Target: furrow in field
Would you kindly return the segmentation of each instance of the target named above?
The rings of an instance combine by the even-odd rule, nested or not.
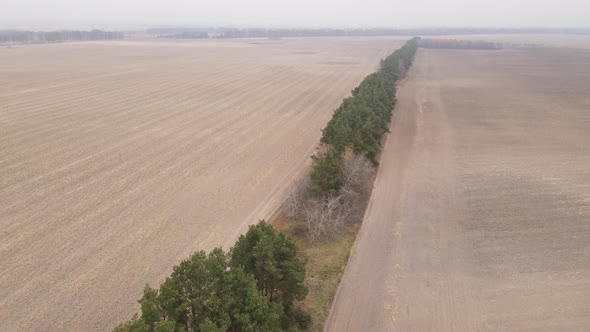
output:
[[[75,165],[71,164],[54,171],[51,178],[38,182],[48,176],[40,177],[34,181],[16,183],[15,190],[27,190],[26,184],[30,185],[29,189],[32,193],[23,197],[28,197],[35,196],[35,189],[39,188],[56,193],[63,192],[63,188],[71,187],[72,183],[80,182],[75,179],[84,179],[87,175],[92,175],[93,179],[100,183],[100,177],[97,177],[96,168],[100,167],[102,159],[95,154],[86,158],[85,163],[77,161]],[[188,134],[195,131],[197,123],[185,122],[182,128],[178,127],[174,128],[175,136],[170,137],[167,141],[163,139],[158,142],[159,150],[150,139],[144,141],[144,146],[134,147],[134,150],[147,150],[148,149],[153,152],[145,158],[148,159],[162,159],[161,153],[165,151],[177,151],[183,147],[189,146],[194,142],[220,131],[227,130],[231,124],[228,117],[223,115],[220,111],[216,118],[211,117],[209,122],[205,123],[205,130],[198,131],[199,136],[192,140],[184,140],[182,144],[178,146],[177,137],[184,137]],[[224,100],[233,100],[237,103],[245,102],[252,106],[250,113],[274,98],[271,94],[265,97],[256,101],[249,101],[248,98],[241,98],[235,99],[229,98]],[[44,200],[43,195],[38,195],[37,202],[22,202],[23,206],[17,206],[10,209],[14,211],[23,211],[22,207],[27,206],[38,206],[42,208],[38,203]],[[111,163],[103,168],[104,173],[108,170],[107,175],[115,177],[112,173],[116,172],[115,165]],[[115,151],[109,148],[103,155],[120,155],[125,153]],[[138,165],[132,164],[121,173],[134,174],[128,170],[134,170]],[[269,80],[266,84],[271,87],[274,84],[285,84]],[[11,226],[14,227],[20,224],[16,219]],[[51,188],[51,182],[62,187]],[[226,122],[219,122],[217,118],[226,119]],[[6,188],[7,195],[11,194],[10,188]],[[34,217],[35,211],[27,210]],[[238,105],[234,105],[230,110],[235,110]],[[68,175],[75,177],[71,180],[68,180]],[[22,224],[26,224],[29,220],[24,220]],[[5,214],[11,214],[10,210]],[[283,79],[280,75],[276,77]]]
[[[180,103],[174,105],[176,110],[172,111],[169,106],[166,108],[167,112],[161,112],[160,118],[143,114],[147,104],[150,108],[154,108],[162,101],[156,96],[151,103],[142,103],[138,106],[126,109],[125,114],[113,119],[109,118],[100,120],[106,123],[110,122],[118,124],[113,128],[122,128],[114,132],[118,135],[114,135],[109,128],[108,135],[103,135],[98,137],[104,137],[109,141],[116,142],[121,145],[135,140],[137,135],[141,134],[143,130],[149,130],[150,127],[155,129],[159,126],[160,122],[166,119],[173,119],[178,122],[183,123],[185,117],[191,117],[195,112],[196,105]],[[204,104],[205,111],[198,110],[201,118],[209,117],[209,113],[204,112],[208,110],[215,111],[214,105],[227,100],[218,94],[217,102],[213,103]],[[109,145],[111,144],[96,139],[96,135],[88,135],[88,140],[92,140],[93,145],[84,148],[90,151],[100,146]],[[58,155],[65,159],[68,159],[58,147],[50,149],[42,147],[42,151],[46,151],[50,155]],[[67,140],[75,140],[77,144],[73,147],[81,146],[84,147],[83,141],[79,141],[74,138],[67,137]],[[7,166],[7,172],[14,168],[19,168],[22,162]],[[53,134],[58,142],[50,141],[56,145],[60,145],[58,141],[62,139],[58,132]],[[28,152],[22,153],[25,157],[32,154],[37,156],[37,153]],[[101,111],[100,107],[91,113],[99,115]],[[46,169],[52,169],[53,165],[44,165]],[[77,155],[80,155],[80,150],[73,152]],[[68,143],[61,146],[70,147]],[[126,126],[126,121],[132,122]],[[275,71],[279,73],[283,70]],[[143,118],[147,119],[142,122]],[[191,94],[187,90],[186,93]],[[33,161],[25,161],[30,163]],[[247,91],[242,92],[247,94]],[[255,84],[259,82],[252,82]]]
[[[291,104],[293,101],[297,101],[297,100],[299,96],[294,96],[296,97],[292,98]],[[167,172],[166,170],[162,173],[166,174],[167,173],[176,173],[172,171],[171,172]],[[275,126],[268,126],[271,128],[275,128]],[[287,85],[287,89],[290,89],[289,85],[288,87]],[[248,151],[247,151],[246,155],[250,152]],[[320,82],[324,80],[320,79]],[[70,245],[66,243],[66,244],[63,245]],[[292,105],[287,105],[290,106]],[[283,107],[278,107],[281,108]],[[185,176],[180,176],[183,177]],[[119,200],[118,198],[117,200]],[[139,191],[139,188],[138,189]]]
[[[56,95],[52,94],[37,96],[33,99],[28,108],[21,107],[11,104],[6,105],[6,109],[14,109],[13,115],[18,118],[14,119],[7,118],[11,114],[5,111],[6,117],[1,121],[31,120],[38,121],[45,125],[51,125],[51,121],[70,119],[78,119],[80,115],[91,117],[97,115],[90,112],[87,107],[101,108],[101,115],[115,114],[120,110],[104,110],[105,105],[119,105],[123,102],[141,104],[146,98],[153,99],[159,96],[170,96],[164,91],[160,87],[169,85],[171,81],[179,85],[189,82],[193,84],[203,82],[199,80],[195,80],[194,73],[186,73],[178,74],[170,73],[168,77],[161,75],[154,75],[146,70],[138,73],[137,77],[130,77],[129,81],[123,80],[114,83],[108,80],[86,86],[82,86],[78,89],[68,90],[62,95]],[[238,64],[215,73],[209,84],[205,85],[205,88],[213,86],[219,82],[227,81],[228,76],[241,66]],[[19,136],[26,136],[30,133],[38,130],[23,131],[15,127],[13,136],[3,136],[7,139]],[[253,74],[240,72],[233,82],[238,82],[240,78]],[[37,100],[45,96],[48,100]],[[149,81],[145,79],[147,75],[151,76]],[[89,102],[97,102],[99,105],[94,105]],[[189,98],[192,95],[180,95]],[[61,111],[56,114],[56,108]],[[22,115],[29,115],[28,119]],[[70,97],[76,95],[75,99]],[[194,92],[203,92],[197,90]]]

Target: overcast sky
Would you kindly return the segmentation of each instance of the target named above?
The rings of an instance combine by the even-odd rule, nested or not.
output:
[[[536,27],[590,27],[590,0],[354,0],[212,0],[208,1],[194,0],[2,0],[0,15],[0,25],[18,22],[52,22],[67,25],[84,23],[99,24],[178,25],[204,26],[209,25],[224,25],[265,27],[272,26],[331,27]]]

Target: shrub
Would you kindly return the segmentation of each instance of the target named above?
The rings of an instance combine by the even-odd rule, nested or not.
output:
[[[305,329],[305,330],[310,328],[312,324],[312,320],[311,316],[307,313],[301,310],[297,309],[294,313],[294,319],[297,324],[301,329]]]

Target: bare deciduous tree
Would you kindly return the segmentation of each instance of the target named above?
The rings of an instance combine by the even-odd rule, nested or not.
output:
[[[333,196],[314,198],[309,199],[304,206],[304,216],[303,221],[308,238],[311,241],[315,241],[327,237],[336,233],[343,226],[346,217],[341,209],[342,197],[341,195],[335,195]]]
[[[370,160],[361,154],[355,154],[352,150],[348,149],[343,153],[341,164],[341,167],[343,183],[343,187],[347,191],[352,191],[360,195],[366,195],[369,191],[371,187],[371,180],[374,169],[374,167]]]
[[[349,149],[342,154],[341,167],[343,186],[334,194],[316,197],[309,194],[310,177],[305,177],[296,184],[288,196],[286,202],[286,213],[290,219],[298,222],[310,241],[317,241],[335,235],[347,226],[356,221],[361,217],[363,203],[370,191],[372,175],[374,168],[373,164],[363,155],[354,153]]]
[[[306,175],[295,184],[294,187],[287,197],[286,202],[286,212],[289,219],[294,220],[299,220],[302,216],[303,207],[305,203],[309,198],[308,189],[310,180],[308,175]]]

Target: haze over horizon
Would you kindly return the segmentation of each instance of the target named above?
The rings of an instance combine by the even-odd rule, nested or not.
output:
[[[565,27],[590,27],[590,6],[585,0],[524,0],[520,1],[500,0],[448,0],[443,2],[435,0],[400,0],[396,1],[376,0],[355,1],[349,0],[326,0],[320,2],[309,0],[279,2],[267,0],[252,0],[247,2],[235,0],[215,2],[180,0],[104,0],[99,2],[92,0],[53,0],[49,6],[46,1],[34,0],[5,0],[4,9],[0,14],[0,28],[58,29],[63,28],[108,28],[162,26],[226,26],[249,27],[320,27],[353,28],[390,27],[404,28],[427,27],[499,27],[515,28],[540,27],[560,28]]]

